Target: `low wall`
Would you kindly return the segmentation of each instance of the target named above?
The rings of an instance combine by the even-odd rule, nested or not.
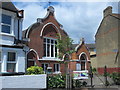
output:
[[[46,87],[46,74],[41,74],[39,75],[27,75],[13,76],[0,76],[0,90],[4,88],[28,88],[33,89],[31,88],[36,89],[34,88],[41,89],[45,89]]]

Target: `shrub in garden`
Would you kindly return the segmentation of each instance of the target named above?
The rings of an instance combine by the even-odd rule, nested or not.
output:
[[[53,76],[48,76],[47,78],[48,82],[47,80],[48,86],[48,88],[65,88],[65,77],[61,75],[57,75]]]
[[[77,88],[82,86],[82,82],[79,80],[73,80],[73,87],[77,87]]]
[[[97,72],[97,69],[96,68],[92,68],[92,72],[95,73]]]
[[[27,75],[33,75],[40,74],[44,74],[43,68],[38,66],[32,66],[28,68],[27,71]]]
[[[85,81],[83,81],[82,84],[83,86],[87,86],[87,82]]]
[[[110,76],[113,80],[116,85],[120,85],[120,72],[115,72],[110,75]]]

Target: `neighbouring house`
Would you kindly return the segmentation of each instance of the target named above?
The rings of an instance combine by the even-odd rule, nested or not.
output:
[[[97,69],[100,74],[103,74],[104,72],[104,68],[106,64],[107,68],[107,72],[111,73],[114,72],[120,72],[119,59],[118,61],[119,57],[118,59],[119,53],[118,40],[120,39],[118,39],[120,28],[119,24],[120,22],[120,14],[118,14],[112,13],[112,7],[110,6],[106,8],[103,13],[103,15],[104,13],[103,18],[100,24],[96,34],[95,36],[96,46],[97,63],[98,68],[99,69]]]
[[[0,2],[0,72],[25,72],[25,51],[24,53],[23,48],[24,46],[20,43],[22,40],[22,30],[23,14],[23,10],[19,10],[14,6],[12,2],[7,0],[7,2],[3,0],[1,1]]]
[[[96,54],[96,48],[94,43],[90,43],[92,44],[86,44],[86,45],[88,48],[90,53],[90,57],[91,65],[92,67],[97,69],[97,65]]]
[[[59,51],[56,46],[57,42],[55,41],[59,38],[58,36],[59,34],[60,38],[62,37],[69,37],[63,28],[63,27],[56,19],[54,13],[55,11],[53,7],[51,6],[50,5],[47,9],[47,15],[43,18],[38,18],[36,22],[29,26],[28,29],[23,31],[23,38],[29,39],[29,40],[28,44],[27,44],[30,49],[30,50],[27,56],[28,56],[27,67],[33,66],[36,65],[41,66],[46,73],[47,69],[51,69],[53,73],[65,73],[66,71],[64,61],[64,59],[62,59],[58,58],[59,52]],[[72,71],[79,70],[87,70],[88,68],[88,63],[90,59],[89,52],[85,46],[84,43],[84,39],[76,48],[76,52],[70,55],[67,54],[62,57],[68,57],[69,59],[70,64],[69,69],[71,68]],[[82,65],[80,63],[81,61]]]

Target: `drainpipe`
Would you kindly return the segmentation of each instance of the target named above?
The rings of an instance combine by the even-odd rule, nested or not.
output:
[[[19,42],[19,37],[20,27],[19,23],[20,25],[19,21],[19,17],[18,20],[18,40]]]

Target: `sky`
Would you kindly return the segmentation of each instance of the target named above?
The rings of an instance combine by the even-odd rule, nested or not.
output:
[[[108,6],[112,6],[113,8],[113,13],[118,13],[118,2],[87,2],[69,1],[71,2],[66,1],[58,2],[53,2],[53,1],[49,4],[54,7],[55,11],[55,17],[60,24],[62,24],[64,29],[68,34],[74,41],[74,43],[78,44],[80,42],[80,38],[84,38],[86,43],[94,43],[95,41],[95,33],[96,33],[101,21],[103,17],[103,10]],[[14,2],[13,0],[14,5],[19,9],[23,9],[24,11],[24,17],[23,26],[23,30],[27,29],[29,26],[37,21],[37,18],[44,18],[46,16],[47,12],[47,8],[49,5],[48,1],[41,2],[36,0],[37,1],[33,0],[30,2],[28,2],[24,0],[20,0],[19,2]]]

